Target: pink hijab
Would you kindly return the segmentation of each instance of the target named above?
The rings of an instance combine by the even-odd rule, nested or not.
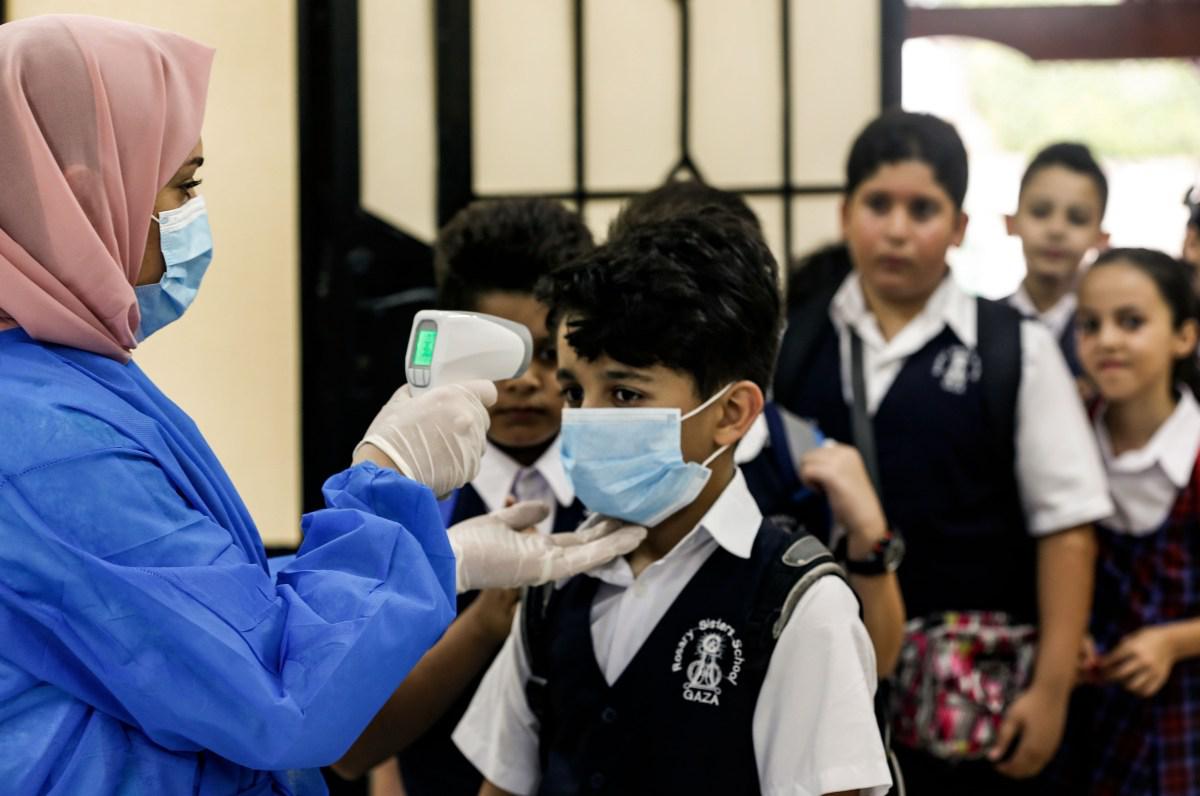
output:
[[[0,330],[19,326],[35,339],[87,350],[127,362],[140,316],[132,286],[140,270],[156,193],[167,184],[199,140],[213,51],[176,34],[127,23],[84,16],[50,15],[0,25]]]

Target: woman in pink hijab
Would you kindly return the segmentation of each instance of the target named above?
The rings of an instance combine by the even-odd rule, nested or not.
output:
[[[438,388],[416,398],[402,388],[371,425],[355,466],[329,479],[324,489],[328,507],[303,518],[305,538],[294,560],[273,574],[246,508],[196,427],[129,359],[139,340],[184,314],[212,257],[212,239],[196,173],[203,162],[199,136],[213,51],[178,35],[125,23],[78,16],[48,16],[0,25],[0,790],[6,793],[304,794],[326,792],[316,767],[337,760],[454,616],[456,568],[459,588],[515,585],[578,572],[634,547],[641,537],[630,533],[599,557],[574,554],[565,571],[563,549],[510,531],[539,520],[536,507],[447,536],[434,497],[475,477],[495,388],[486,382]]]

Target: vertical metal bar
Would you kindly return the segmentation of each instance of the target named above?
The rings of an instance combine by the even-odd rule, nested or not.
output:
[[[353,298],[341,276],[359,197],[357,0],[304,0],[297,4],[298,50],[300,228],[302,452],[305,506],[319,507],[321,479],[328,474],[328,463],[344,457],[343,426],[337,409],[346,399],[328,384],[348,384],[352,379],[347,352],[356,343],[352,335],[332,336],[325,333],[327,318],[343,316]]]
[[[880,65],[881,109],[898,108],[902,106],[902,49],[906,36],[907,0],[880,0]]]
[[[438,151],[437,176],[437,191],[438,225],[444,225],[460,209],[473,199],[473,162],[472,149],[470,0],[438,0],[434,3],[436,16],[436,115]]]
[[[781,0],[781,13],[782,81],[782,136],[783,140],[782,155],[783,177],[784,247],[783,262],[779,265],[785,273],[790,269],[790,261],[794,255],[793,246],[793,220],[792,207],[793,203],[792,162],[792,86],[791,63],[791,0]]]
[[[585,67],[584,0],[574,0],[573,7],[574,73],[575,197],[578,213],[582,216],[585,210],[586,192],[586,160]]]
[[[689,0],[679,0],[680,8],[680,79],[681,83],[680,106],[680,164],[689,167],[693,166],[690,151],[690,96],[691,92],[690,71],[690,7]]]

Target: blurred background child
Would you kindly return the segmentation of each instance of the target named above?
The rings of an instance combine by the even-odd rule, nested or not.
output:
[[[1016,213],[1006,217],[1008,233],[1020,239],[1026,266],[1026,275],[1016,293],[1008,299],[1009,303],[1028,317],[1036,317],[1048,326],[1059,343],[1074,376],[1081,375],[1074,340],[1075,287],[1079,270],[1086,257],[1107,243],[1108,235],[1101,227],[1109,193],[1107,179],[1088,148],[1080,143],[1055,143],[1041,150],[1032,160],[1022,177]]]

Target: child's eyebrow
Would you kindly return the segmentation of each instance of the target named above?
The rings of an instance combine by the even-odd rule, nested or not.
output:
[[[637,381],[645,383],[654,381],[651,377],[636,371],[620,370],[610,370],[605,372],[605,377],[610,380],[621,381]]]
[[[556,372],[556,378],[561,381],[575,381],[576,377],[572,371],[566,368],[559,368]]]

